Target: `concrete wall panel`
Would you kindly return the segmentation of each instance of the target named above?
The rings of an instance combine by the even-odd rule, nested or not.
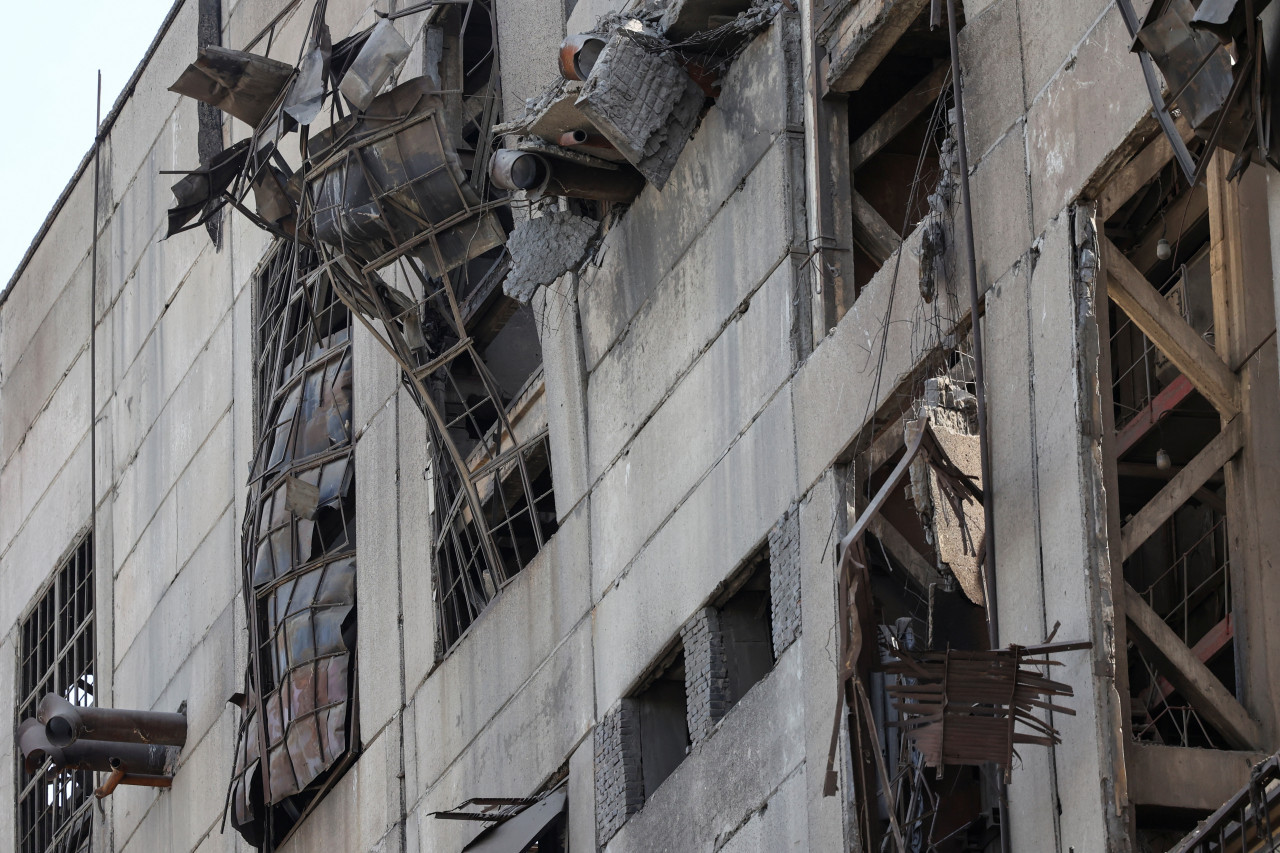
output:
[[[609,590],[598,578],[596,588],[605,590],[595,612],[597,704],[606,709],[624,694],[677,635],[680,627],[742,560],[764,541],[770,528],[795,498],[794,443],[790,393],[784,388],[673,514]]]

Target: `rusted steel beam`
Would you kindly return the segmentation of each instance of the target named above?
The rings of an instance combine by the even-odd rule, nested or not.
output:
[[[1207,632],[1191,649],[1192,654],[1203,663],[1207,665],[1220,653],[1234,637],[1234,628],[1231,614],[1229,612],[1225,618]],[[1166,679],[1161,677],[1149,692],[1145,703],[1148,707],[1155,701],[1163,701],[1177,689]]]
[[[1140,413],[1116,431],[1115,454],[1117,458],[1121,457],[1167,417],[1195,391],[1195,387],[1185,375],[1180,375],[1160,391]]]

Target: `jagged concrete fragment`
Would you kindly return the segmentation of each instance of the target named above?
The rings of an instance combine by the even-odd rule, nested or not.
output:
[[[985,530],[983,505],[969,497],[954,501],[946,494],[938,476],[922,455],[912,465],[910,471],[912,499],[928,540],[933,544],[938,567],[944,572],[954,575],[967,598],[975,604],[983,605],[984,600],[979,553]],[[939,444],[958,469],[971,477],[976,485],[982,487],[980,441],[976,427],[976,400],[960,383],[947,377],[927,380],[921,415],[927,418]]]
[[[681,151],[693,133],[704,101],[703,93],[681,66],[669,54],[651,52],[622,31],[618,31],[600,55],[575,105],[609,141],[657,188],[663,187]]]
[[[538,287],[550,284],[581,261],[598,227],[596,222],[567,212],[553,211],[518,225],[507,243],[511,258],[512,268],[502,286],[506,295],[523,303],[529,303]]]

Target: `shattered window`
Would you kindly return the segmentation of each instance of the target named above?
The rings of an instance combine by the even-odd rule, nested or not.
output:
[[[278,244],[258,277],[258,448],[255,456],[243,537],[246,599],[251,602],[253,644],[233,791],[233,824],[254,843],[281,838],[338,773],[359,743],[352,708],[355,696],[355,491],[351,417],[352,364],[350,314],[323,277],[316,274],[316,255],[308,249],[284,242]]]
[[[47,694],[56,694],[79,706],[95,705],[94,668],[94,598],[92,537],[86,536],[54,574],[54,579],[21,624],[16,721],[36,717],[40,700]],[[59,771],[51,766],[42,766],[29,773],[19,762],[16,781],[17,801],[17,841],[19,853],[45,853],[49,851],[72,853],[89,850],[92,821],[93,772],[87,770]]]

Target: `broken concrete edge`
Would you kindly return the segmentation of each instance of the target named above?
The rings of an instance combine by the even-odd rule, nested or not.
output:
[[[519,224],[509,237],[507,245],[511,260],[511,270],[502,284],[505,295],[525,304],[530,304],[538,287],[549,285],[565,273],[577,268],[585,258],[599,227],[598,222],[566,211],[552,210]]]

